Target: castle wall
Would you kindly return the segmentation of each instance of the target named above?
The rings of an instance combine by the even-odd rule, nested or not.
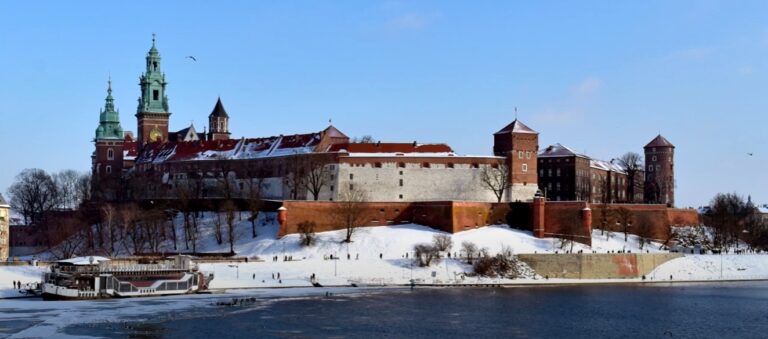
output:
[[[10,252],[10,230],[9,226],[10,222],[10,210],[9,206],[4,204],[0,203],[0,261],[5,261],[8,259]]]

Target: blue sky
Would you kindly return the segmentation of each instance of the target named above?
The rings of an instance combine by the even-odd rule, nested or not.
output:
[[[382,1],[165,2],[149,1],[111,2],[1,2],[0,12],[0,192],[6,192],[16,174],[24,168],[89,170],[93,137],[110,73],[124,129],[134,130],[138,80],[154,32],[167,77],[172,129],[181,129],[193,121],[200,130],[219,95],[231,117],[232,136],[269,136],[322,130],[332,118],[333,124],[350,136],[369,134],[384,141],[446,142],[461,154],[491,154],[493,133],[514,119],[514,107],[518,107],[520,119],[540,133],[540,147],[558,142],[606,161],[628,151],[642,152],[642,147],[660,132],[676,145],[677,203],[682,206],[705,205],[716,192],[738,192],[768,204],[768,115],[768,1],[693,1],[519,1]],[[197,62],[184,58],[195,55]]]

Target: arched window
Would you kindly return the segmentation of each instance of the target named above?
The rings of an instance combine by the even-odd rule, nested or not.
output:
[[[112,148],[109,148],[107,152],[107,156],[108,160],[114,160],[114,152]]]
[[[107,174],[111,174],[112,173],[112,169],[110,165],[107,165],[106,168],[106,172]]]

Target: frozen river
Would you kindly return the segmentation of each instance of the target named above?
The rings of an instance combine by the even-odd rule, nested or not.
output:
[[[49,337],[234,338],[238,337],[367,338],[389,337],[394,338],[462,338],[475,337],[550,338],[557,337],[580,338],[721,338],[763,338],[768,331],[768,282],[745,282],[740,283],[658,285],[534,287],[516,288],[386,289],[382,290],[328,289],[249,290],[221,295],[202,295],[166,298],[112,300],[89,302],[44,302],[37,300],[0,301],[0,337]],[[238,299],[236,306],[222,305]]]

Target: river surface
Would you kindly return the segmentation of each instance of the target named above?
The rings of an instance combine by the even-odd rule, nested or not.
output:
[[[574,286],[561,287],[402,289],[368,290],[310,290],[292,295],[272,296],[258,292],[197,298],[194,304],[169,308],[162,299],[99,304],[92,312],[110,312],[100,309],[131,308],[137,302],[143,306],[116,318],[102,318],[92,322],[85,319],[62,327],[57,333],[77,337],[146,338],[474,338],[768,338],[768,282],[688,285]],[[151,303],[157,303],[157,314],[146,316],[153,308]],[[231,302],[237,298],[237,306],[220,305]],[[87,311],[78,317],[89,317]]]

